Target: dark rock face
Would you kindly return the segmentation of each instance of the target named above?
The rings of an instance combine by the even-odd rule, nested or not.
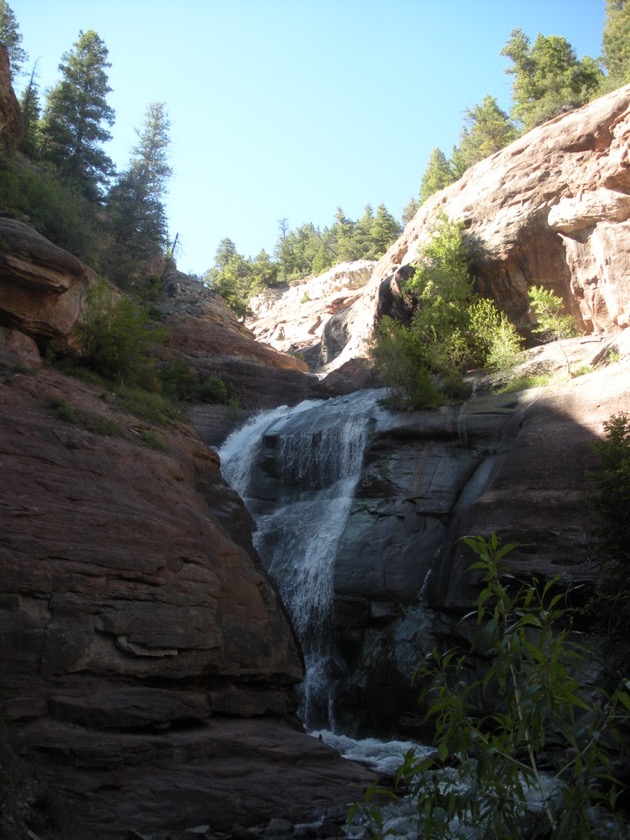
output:
[[[191,827],[210,820],[215,827],[255,823],[296,810],[309,813],[313,806],[352,801],[369,775],[303,733],[295,714],[294,688],[304,674],[301,655],[278,595],[252,549],[250,516],[220,476],[217,457],[186,427],[158,428],[122,412],[113,397],[49,370],[24,375],[5,354],[0,385],[0,456],[3,468],[0,490],[0,672],[3,716],[58,808],[55,825],[41,836],[76,840],[124,837],[128,828],[139,832]],[[76,411],[118,423],[118,434],[107,436],[58,419],[50,403],[61,398]]]
[[[347,674],[336,708],[336,722],[357,734],[415,731],[419,703],[409,681],[425,653],[471,631],[459,622],[474,606],[479,581],[466,570],[475,558],[460,540],[464,534],[496,535],[522,546],[510,556],[511,570],[524,579],[562,577],[562,586],[592,584],[596,570],[591,561],[585,494],[589,471],[597,466],[591,443],[603,434],[603,423],[612,415],[628,408],[627,361],[554,386],[514,394],[477,396],[460,405],[450,405],[434,412],[392,413],[356,395],[292,415],[290,420],[277,420],[266,429],[247,494],[251,511],[264,517],[264,534],[259,535],[261,555],[273,571],[294,560],[283,542],[286,535],[297,565],[310,566],[312,521],[320,510],[328,516],[328,485],[338,479],[334,464],[342,461],[347,432],[356,417],[364,416],[367,441],[360,474],[343,531],[334,552],[334,633]],[[594,358],[602,351],[600,341],[576,339],[573,348]],[[295,512],[308,498],[309,522],[293,533]],[[270,525],[272,510],[286,508],[286,524]],[[292,451],[299,438],[300,458],[292,454],[281,469],[278,456]],[[333,514],[322,522],[321,543],[327,541]],[[308,550],[299,540],[299,532],[309,532]],[[291,582],[294,572],[282,567],[281,577]],[[297,502],[289,508],[291,483]],[[337,443],[330,430],[338,423]],[[345,503],[340,495],[335,516]]]
[[[598,466],[590,444],[603,434],[603,424],[611,415],[628,409],[627,365],[620,364],[552,389],[536,389],[515,394],[474,398],[461,407],[392,417],[377,424],[365,454],[363,473],[336,559],[335,572],[337,635],[350,675],[338,714],[347,725],[385,732],[409,729],[409,720],[418,714],[417,694],[409,688],[411,676],[426,652],[470,631],[457,623],[473,606],[477,590],[477,579],[466,571],[475,557],[460,541],[461,535],[497,533],[502,539],[523,546],[510,556],[510,568],[519,578],[548,580],[560,574],[563,587],[591,583],[596,573],[588,531],[587,473]]]

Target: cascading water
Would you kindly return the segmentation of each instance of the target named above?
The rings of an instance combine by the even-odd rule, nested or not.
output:
[[[285,604],[291,616],[305,656],[306,675],[302,688],[301,717],[308,730],[333,727],[334,688],[344,670],[334,651],[333,626],[333,579],[336,548],[345,527],[359,476],[367,437],[368,419],[377,409],[377,400],[383,392],[367,391],[327,401],[308,401],[290,409],[285,407],[258,415],[230,436],[219,451],[224,477],[242,497],[256,523],[254,543],[269,572],[277,582]]]

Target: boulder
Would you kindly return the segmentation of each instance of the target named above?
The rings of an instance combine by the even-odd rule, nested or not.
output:
[[[0,326],[15,328],[32,337],[41,347],[51,340],[67,345],[72,343],[72,334],[80,317],[87,287],[97,279],[93,271],[72,254],[56,246],[28,225],[17,220],[0,217]]]

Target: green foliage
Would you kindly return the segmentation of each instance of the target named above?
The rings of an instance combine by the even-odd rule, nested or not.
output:
[[[509,378],[514,368],[520,359],[522,340],[514,326],[503,312],[499,312],[494,302],[488,299],[477,299],[470,306],[468,311],[469,319],[469,328],[473,337],[473,344],[478,354],[476,360],[481,365],[493,372],[501,379]]]
[[[605,437],[593,445],[600,462],[600,470],[591,474],[593,491],[589,496],[589,506],[593,521],[592,532],[597,541],[597,558],[601,567],[596,594],[590,605],[590,610],[599,628],[608,633],[615,646],[619,641],[630,642],[630,627],[628,620],[630,608],[630,417],[627,413],[618,413],[604,423]]]
[[[24,135],[20,148],[23,153],[34,159],[38,158],[41,141],[40,122],[41,110],[37,85],[35,80],[36,70],[36,65],[31,72],[29,81],[19,99],[20,108],[22,115]]]
[[[606,0],[606,17],[603,38],[603,46],[602,63],[608,74],[604,84],[605,90],[611,90],[624,85],[630,82],[630,3],[626,0]]]
[[[96,209],[93,205],[71,188],[61,183],[55,173],[45,168],[25,164],[0,154],[0,214],[17,219],[28,219],[35,229],[54,243],[93,265],[98,263],[97,228]]]
[[[534,286],[529,289],[528,294],[530,305],[536,316],[537,324],[533,331],[543,342],[558,341],[575,336],[575,328],[572,315],[562,315],[563,305],[562,299],[551,291],[541,286]]]
[[[392,407],[400,409],[435,408],[440,406],[445,400],[430,375],[423,347],[413,330],[398,323],[388,316],[384,316],[378,327],[374,344],[371,349],[371,354],[378,369],[392,390],[389,402]]]
[[[22,65],[28,60],[28,55],[22,47],[22,36],[19,29],[15,15],[6,0],[0,0],[0,41],[6,48],[9,56],[11,80],[13,82],[20,73]]]
[[[443,393],[452,398],[464,397],[461,374],[470,366],[485,366],[502,378],[508,377],[519,358],[521,340],[516,330],[503,313],[499,313],[492,301],[477,299],[468,267],[468,254],[461,226],[441,214],[436,217],[431,234],[420,250],[415,274],[404,289],[413,295],[417,305],[410,327],[395,324],[390,318],[383,318],[377,332],[371,355],[387,384],[394,389],[393,401],[401,407],[418,408],[439,404],[430,374],[439,374]]]
[[[163,103],[151,103],[147,109],[143,131],[137,131],[139,139],[138,145],[133,149],[131,162],[127,170],[120,175],[108,195],[107,206],[112,236],[112,241],[107,258],[108,276],[122,288],[137,288],[148,263],[165,251],[167,236],[167,227],[164,200],[167,182],[172,172],[167,160],[170,124]]]
[[[407,204],[403,210],[402,219],[402,223],[403,227],[407,225],[414,217],[419,209],[420,205],[419,201],[412,197]]]
[[[603,75],[596,61],[587,56],[578,60],[572,47],[563,37],[538,35],[533,45],[521,29],[516,28],[511,32],[510,39],[500,53],[512,61],[512,66],[505,71],[514,76],[512,91],[513,106],[512,117],[526,131],[549,119],[586,103],[599,89]]]
[[[439,148],[435,148],[431,154],[425,171],[422,177],[420,187],[420,205],[422,205],[429,197],[457,180],[457,176],[451,162],[448,161],[445,155]]]
[[[155,363],[149,352],[157,345],[166,343],[168,331],[164,326],[151,321],[143,308],[126,297],[117,298],[111,289],[103,283],[97,283],[89,289],[87,297],[87,313],[77,331],[83,363],[106,379],[136,385],[152,386],[155,381]]]
[[[481,836],[507,840],[544,837],[550,840],[574,840],[628,836],[628,826],[615,808],[622,785],[614,778],[614,761],[627,748],[620,729],[630,721],[630,695],[623,684],[609,696],[594,687],[583,689],[578,681],[586,654],[575,642],[571,630],[571,610],[564,605],[566,595],[556,589],[557,581],[520,583],[510,576],[505,558],[518,546],[503,543],[493,534],[488,540],[478,536],[463,539],[478,558],[469,569],[481,575],[482,587],[473,614],[480,629],[468,651],[450,650],[442,654],[434,651],[416,677],[424,686],[429,717],[435,727],[435,750],[427,755],[408,754],[398,774],[397,784],[407,791],[417,810],[417,836],[429,839],[469,836],[466,831],[474,828]],[[484,664],[481,678],[474,681],[468,667],[472,659]],[[384,837],[389,833],[381,818],[372,829],[371,837]]]
[[[107,61],[108,51],[104,43],[97,33],[91,30],[85,33],[81,32],[71,51],[64,54],[59,66],[62,76],[61,81],[48,93],[42,127],[43,153],[44,159],[54,163],[63,179],[67,180],[89,199],[96,200],[101,196],[100,187],[113,171],[113,164],[100,145],[112,138],[105,125],[111,126],[114,121],[114,111],[107,105],[106,98],[110,90],[106,69],[112,65]]]
[[[465,120],[466,124],[460,136],[459,145],[453,150],[451,167],[459,178],[470,167],[489,156],[502,149],[517,138],[518,132],[506,113],[500,108],[495,98],[491,96],[486,96],[481,104],[476,105],[471,109],[466,109]]]
[[[530,389],[530,388],[543,387],[549,385],[553,378],[551,374],[537,374],[531,375],[511,376],[505,384],[498,389],[498,393],[512,393]]]
[[[64,421],[81,427],[89,431],[107,436],[119,436],[123,433],[120,424],[111,418],[107,417],[96,412],[89,412],[72,406],[64,400],[56,398],[50,401],[49,406],[54,412],[55,416],[59,419]]]
[[[235,386],[224,381],[218,374],[214,373],[202,380],[184,359],[176,359],[163,365],[159,374],[163,393],[170,398],[178,402],[201,403],[199,402],[216,403],[237,407],[240,405],[240,396]]]
[[[158,425],[166,426],[180,419],[180,414],[175,406],[168,398],[157,392],[138,387],[134,387],[119,383],[115,388],[115,393],[123,409],[136,416]]]
[[[425,363],[429,370],[444,375],[463,368],[470,358],[469,345],[466,336],[468,325],[468,308],[473,299],[473,283],[468,268],[468,256],[462,234],[462,224],[452,222],[442,212],[436,218],[428,239],[420,248],[414,276],[406,285],[406,291],[413,293],[418,305],[412,324],[412,331],[423,348]]]

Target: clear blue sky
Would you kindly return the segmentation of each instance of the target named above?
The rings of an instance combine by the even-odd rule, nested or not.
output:
[[[564,35],[579,55],[600,55],[605,0],[283,0],[10,0],[31,62],[38,60],[40,92],[56,83],[62,54],[71,49],[80,31],[95,30],[109,49],[110,103],[117,115],[108,152],[119,169],[125,167],[149,102],[165,102],[171,122],[171,164],[174,170],[167,201],[170,236],[178,234],[182,248],[177,261],[181,270],[201,274],[212,265],[219,241],[228,236],[245,256],[254,256],[263,248],[272,254],[278,235],[278,219],[287,218],[291,229],[308,221],[322,227],[332,224],[337,205],[351,218],[360,217],[366,204],[383,204],[399,220],[409,198],[416,195],[431,151],[438,146],[449,156],[460,135],[464,111],[490,94],[509,110],[511,77],[503,71],[511,63],[499,55],[513,28],[519,26],[533,41],[538,33]]]

